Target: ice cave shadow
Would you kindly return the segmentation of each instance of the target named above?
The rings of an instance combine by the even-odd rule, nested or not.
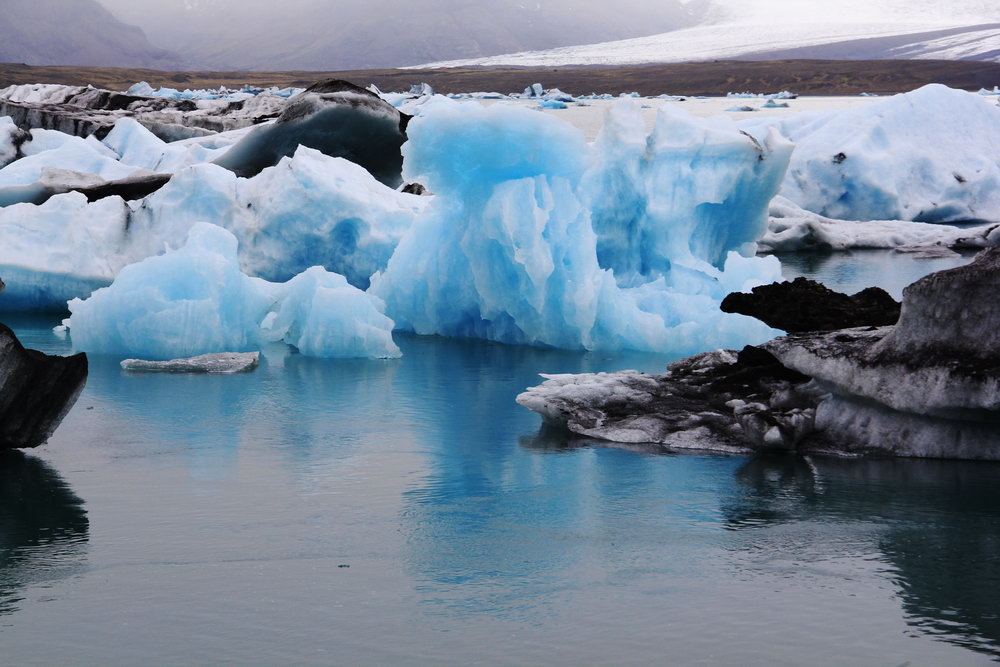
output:
[[[85,560],[89,533],[89,523],[83,502],[70,488],[62,477],[43,460],[17,452],[0,451],[0,617],[18,611],[23,589],[33,584],[66,577],[82,568]]]

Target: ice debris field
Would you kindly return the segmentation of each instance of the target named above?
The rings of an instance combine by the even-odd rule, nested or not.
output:
[[[651,131],[644,117],[644,100],[624,99],[605,104],[602,125],[593,142],[571,121],[537,107],[580,104],[580,98],[532,87],[516,104],[489,92],[451,100],[428,89],[383,96],[388,112],[370,103],[364,123],[387,133],[404,131],[398,189],[358,164],[366,157],[302,145],[275,155],[275,162],[244,178],[224,159],[245,141],[286,145],[305,124],[356,122],[326,112],[323,95],[295,90],[267,91],[300,106],[293,119],[166,142],[134,118],[119,118],[107,135],[81,137],[45,129],[21,130],[9,119],[0,118],[0,274],[7,285],[0,310],[70,310],[65,326],[77,351],[156,360],[223,352],[247,352],[281,340],[307,356],[392,358],[401,355],[391,336],[398,331],[583,350],[641,350],[681,355],[763,342],[778,333],[753,318],[722,313],[717,306],[728,293],[781,279],[779,260],[758,250],[905,246],[916,243],[976,247],[1000,241],[993,225],[969,230],[941,222],[1000,222],[1000,108],[990,90],[978,95],[935,85],[850,108],[747,117],[698,117],[663,99]],[[177,91],[138,85],[129,93],[180,99],[245,99],[263,91]],[[93,187],[120,186],[160,175],[170,181],[142,197],[93,195]],[[401,185],[418,183],[430,194],[419,195]],[[790,95],[760,100],[775,107]]]

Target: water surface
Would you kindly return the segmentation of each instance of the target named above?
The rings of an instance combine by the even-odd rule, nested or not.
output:
[[[983,664],[1000,655],[1000,466],[986,463],[741,457],[674,453],[643,447],[570,446],[512,399],[541,373],[633,369],[659,372],[670,359],[653,355],[595,355],[431,338],[401,337],[402,361],[314,361],[273,347],[255,373],[229,377],[124,374],[113,359],[94,357],[87,390],[49,445],[30,454],[0,458],[0,647],[3,664],[585,664],[898,665]],[[891,254],[865,261],[856,255],[830,259],[813,274],[848,286],[940,268]],[[68,353],[69,343],[50,332],[58,317],[9,319],[26,344],[51,352]]]

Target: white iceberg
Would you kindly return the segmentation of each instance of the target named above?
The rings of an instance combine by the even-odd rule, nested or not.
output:
[[[934,222],[975,220],[1000,221],[1000,109],[981,96],[935,84],[853,109],[793,114],[744,122],[740,126],[760,139],[773,127],[797,144],[781,194],[807,210],[831,218],[846,220],[904,220]]]

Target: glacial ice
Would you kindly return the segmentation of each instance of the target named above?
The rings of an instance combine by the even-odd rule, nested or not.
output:
[[[360,358],[399,358],[402,353],[392,340],[393,322],[383,314],[384,304],[377,298],[351,286],[343,276],[325,271],[320,267],[312,267],[283,285],[280,303],[274,315],[264,323],[264,336],[272,340],[281,340],[297,348],[303,355],[315,357]]]
[[[127,355],[153,360],[168,360],[210,353],[253,351],[272,340],[284,340],[298,347],[303,355],[325,357],[392,357],[400,355],[391,338],[392,322],[381,313],[382,302],[347,284],[346,280],[317,267],[282,285],[242,274],[237,257],[237,239],[221,227],[200,222],[190,229],[186,245],[178,250],[128,266],[121,271],[111,286],[95,291],[87,300],[75,299],[68,304],[72,315],[67,321],[75,349],[89,353]]]
[[[123,267],[135,260],[123,250],[129,209],[119,197],[111,197],[89,204],[85,195],[78,193],[69,193],[52,197],[44,205],[18,204],[0,209],[0,274],[8,286],[0,296],[0,311],[64,310],[66,301],[75,297],[89,294],[95,289],[109,284]]]
[[[41,205],[20,204],[0,209],[0,275],[10,280],[8,290],[0,296],[0,310],[60,310],[73,297],[86,297],[96,288],[109,284],[124,266],[183,245],[193,223],[206,219],[231,231],[239,239],[241,266],[246,273],[274,281],[285,281],[317,264],[345,276],[351,284],[366,289],[371,275],[385,267],[400,238],[430,199],[395,191],[379,183],[358,165],[301,146],[295,155],[251,179],[238,178],[231,172],[208,163],[181,169],[166,186],[141,201],[127,204],[116,196],[89,204],[83,194],[56,195]]]
[[[779,195],[770,204],[768,232],[758,242],[759,251],[768,252],[790,252],[814,250],[887,249],[919,248],[923,253],[938,249],[961,248],[982,248],[1000,245],[1000,227],[994,224],[987,224],[971,227],[959,227],[948,225],[893,220],[883,221],[852,221],[831,219],[805,210]]]
[[[29,155],[13,162],[0,170],[0,188],[31,185],[41,180],[43,172],[47,168],[66,169],[95,175],[107,180],[113,180],[126,177],[137,171],[136,167],[119,162],[110,151],[102,152],[90,142],[77,137],[71,137],[58,147]]]
[[[164,246],[180,247],[193,221],[208,220],[231,231],[239,239],[241,266],[246,273],[274,281],[285,281],[315,265],[345,276],[352,285],[365,289],[373,272],[384,269],[400,238],[427,202],[427,198],[394,191],[378,182],[363,168],[344,159],[327,156],[302,145],[293,156],[247,180],[213,164],[200,164],[182,170],[163,188],[149,197],[131,217],[130,235],[136,256],[143,257],[162,252]]]
[[[722,127],[667,110],[650,138],[649,173],[640,195],[611,190],[587,193],[581,183],[585,170],[604,159],[569,123],[526,109],[434,99],[410,125],[404,165],[404,179],[425,184],[436,196],[402,239],[385,272],[374,276],[371,291],[385,300],[388,314],[401,330],[577,349],[631,349],[664,352],[685,352],[766,340],[774,331],[750,318],[726,316],[716,308],[729,286],[767,283],[781,274],[777,260],[739,256],[754,249],[747,229],[764,229],[769,187],[777,188],[790,148],[775,139],[772,147],[761,146],[729,125],[730,140],[710,142],[702,154],[696,149]],[[622,206],[635,208],[634,197],[653,201],[650,213],[667,212],[675,199],[706,208],[707,214],[690,216],[679,225],[679,231],[654,248],[657,271],[627,290],[617,285],[613,271],[600,267],[588,202],[623,197]],[[705,180],[719,179],[715,185],[674,180],[678,171],[690,176],[692,162],[709,170]],[[761,183],[744,182],[748,160],[752,171],[757,163],[767,163]],[[727,209],[739,210],[746,229],[721,229],[737,216]],[[687,172],[677,165],[688,159]]]
[[[18,144],[23,137],[23,133],[13,122],[9,117],[0,117],[0,170],[12,162],[18,157]]]
[[[281,158],[293,155],[300,145],[317,149],[328,155],[345,158],[363,166],[380,181],[392,187],[400,185],[401,158],[400,147],[406,140],[406,123],[408,118],[373,92],[339,80],[330,80],[314,85],[288,102],[275,122],[257,127],[215,162],[241,176],[253,176],[265,168],[275,165]]]
[[[848,220],[903,220],[933,222],[975,220],[1000,221],[1000,119],[1000,109],[978,95],[935,84],[854,109],[794,114],[742,122],[741,127],[761,140],[768,128],[776,128],[797,145],[781,194],[806,209],[829,218]]]

